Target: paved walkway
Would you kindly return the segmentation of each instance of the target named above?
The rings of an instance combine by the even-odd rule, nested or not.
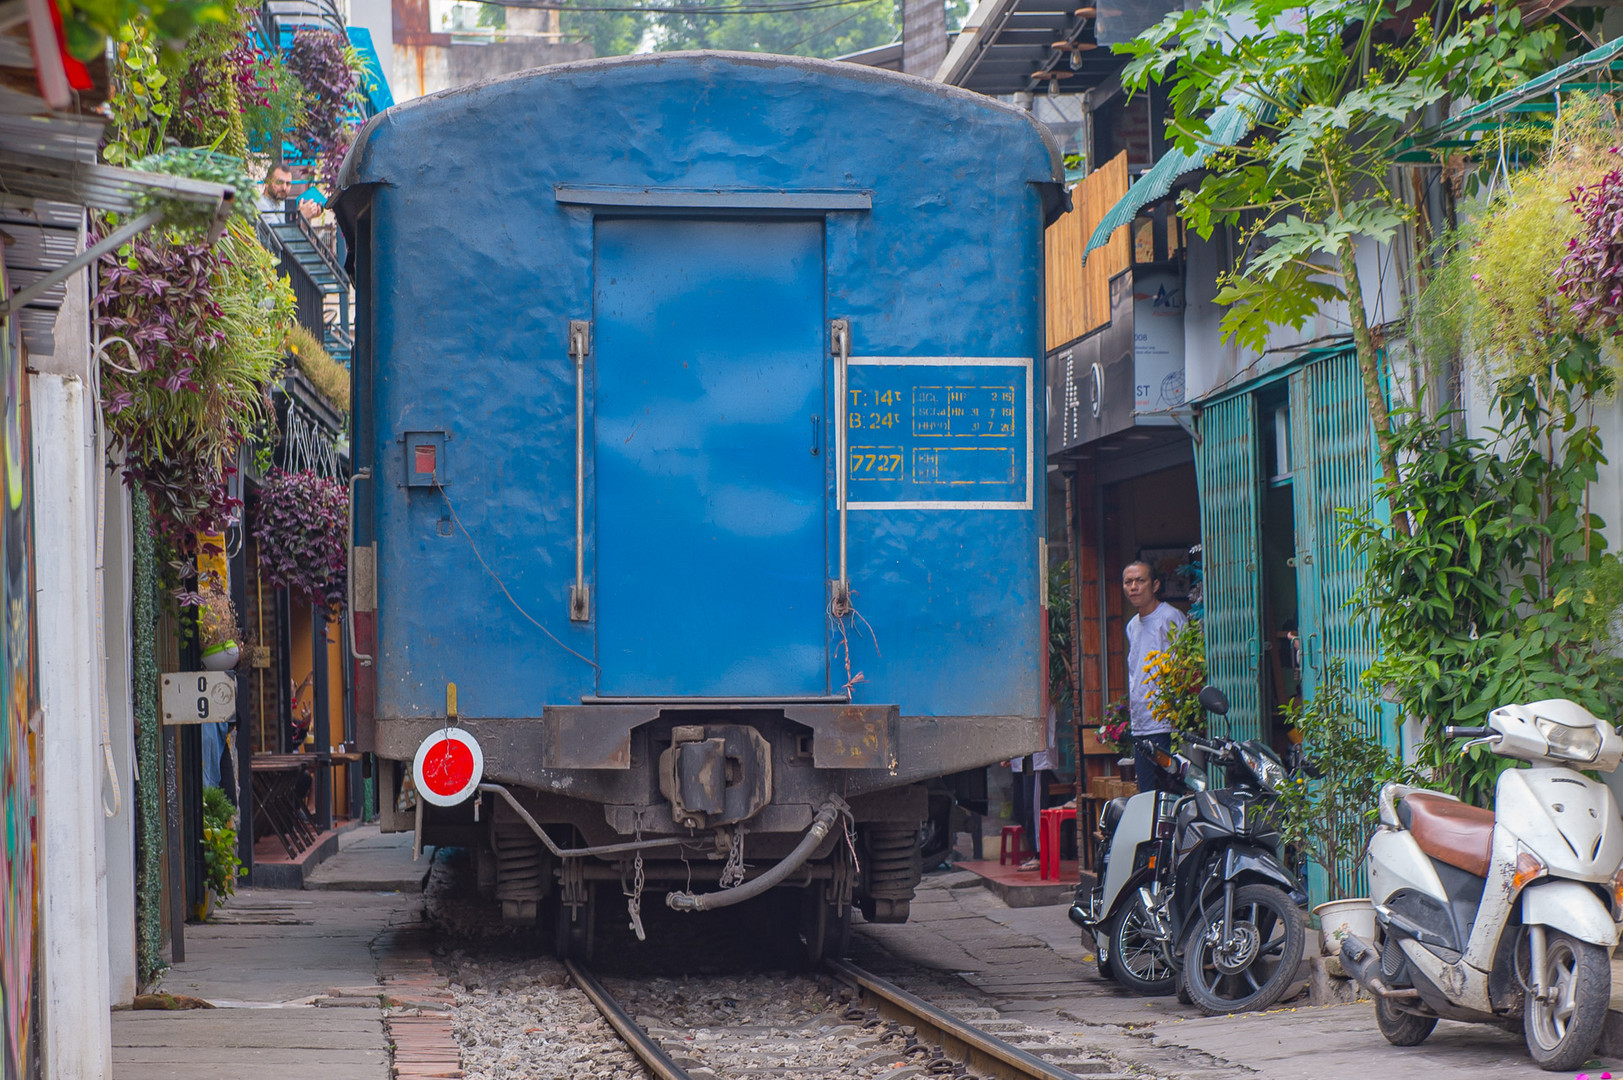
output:
[[[1371,1004],[1315,1007],[1299,1003],[1262,1014],[1208,1018],[1172,997],[1142,998],[1099,976],[1091,949],[1082,948],[1079,931],[1067,920],[1064,907],[1010,908],[978,884],[973,875],[961,871],[928,876],[912,906],[912,923],[895,926],[854,925],[853,959],[881,973],[884,965],[920,965],[944,972],[1006,1001],[1004,1016],[1085,1041],[1152,1075],[1180,1080],[1320,1080],[1355,1076],[1388,1077],[1425,1076],[1427,1080],[1491,1080],[1553,1076],[1533,1066],[1521,1037],[1497,1028],[1444,1021],[1421,1047],[1402,1049],[1390,1046],[1377,1030]],[[1623,1059],[1607,1058],[1606,1065],[1616,1073]]]
[[[162,991],[202,998],[217,1008],[191,1011],[119,1011],[113,1017],[115,1076],[120,1080],[390,1080],[389,1039],[380,1002],[387,1001],[402,1078],[458,1076],[443,989],[426,958],[428,942],[418,920],[420,886],[428,859],[412,864],[408,837],[381,837],[373,827],[347,833],[344,847],[301,892],[245,888],[207,925],[186,928],[188,961],[165,974]],[[1519,1036],[1494,1028],[1445,1022],[1421,1048],[1394,1049],[1377,1033],[1370,1005],[1289,1006],[1260,1015],[1208,1018],[1170,998],[1140,998],[1103,979],[1061,907],[1010,908],[962,871],[928,876],[912,906],[913,922],[895,927],[856,923],[852,958],[882,974],[888,970],[918,981],[920,968],[951,997],[975,986],[996,998],[1005,1017],[1082,1041],[1147,1075],[1178,1080],[1320,1080],[1356,1076],[1424,1076],[1429,1080],[1524,1080],[1552,1076],[1531,1065]]]
[[[332,858],[306,891],[240,888],[208,924],[185,927],[187,961],[165,972],[159,989],[168,994],[198,997],[216,1008],[175,1011],[120,1010],[113,1014],[114,1074],[118,1080],[303,1080],[390,1080],[388,1045],[380,1009],[378,948],[417,920],[421,882],[428,860],[412,865],[409,837],[380,837],[374,825],[346,833],[340,853]]]

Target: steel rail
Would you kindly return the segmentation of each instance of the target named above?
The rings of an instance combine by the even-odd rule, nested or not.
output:
[[[658,1080],[691,1080],[690,1074],[677,1065],[650,1035],[640,1027],[593,975],[573,960],[565,958],[563,964],[570,977],[588,998],[638,1058]]]
[[[880,1013],[915,1026],[919,1042],[935,1042],[948,1054],[984,1074],[1002,1080],[1080,1080],[1074,1074],[974,1027],[885,980],[841,959],[827,959],[823,964],[830,972],[858,989],[866,999],[876,1000]]]

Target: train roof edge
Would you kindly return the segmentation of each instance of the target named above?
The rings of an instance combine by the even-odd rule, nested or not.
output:
[[[507,74],[440,91],[394,105],[371,118],[356,135],[338,174],[338,192],[331,203],[348,238],[355,215],[366,202],[365,191],[380,179],[361,175],[367,147],[378,131],[419,110],[434,109],[462,98],[483,94],[519,82],[552,80],[618,69],[721,62],[738,68],[797,69],[806,73],[856,83],[889,84],[980,108],[1029,125],[1048,151],[1050,178],[1033,182],[1042,189],[1045,223],[1050,223],[1067,209],[1062,156],[1054,134],[1028,111],[979,93],[917,76],[847,62],[795,56],[715,50],[636,54],[579,60]],[[346,263],[354,257],[346,252]]]

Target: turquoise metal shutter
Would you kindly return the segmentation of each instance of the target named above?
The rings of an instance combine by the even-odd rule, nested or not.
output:
[[[1292,379],[1292,431],[1298,561],[1299,604],[1304,638],[1304,696],[1310,696],[1318,687],[1330,662],[1338,657],[1345,662],[1345,678],[1368,740],[1395,743],[1395,727],[1383,721],[1391,710],[1363,691],[1360,680],[1379,655],[1373,628],[1353,602],[1365,574],[1365,562],[1344,541],[1343,509],[1365,514],[1372,505],[1376,464],[1372,431],[1355,351],[1349,349],[1310,363]],[[1361,853],[1333,867],[1341,897],[1367,894]],[[1310,890],[1315,900],[1328,896],[1317,873],[1312,874]]]
[[[1319,624],[1319,584],[1317,575],[1319,526],[1315,485],[1316,444],[1312,379],[1304,366],[1292,373],[1289,379],[1290,432],[1289,441],[1295,533],[1293,549],[1297,595],[1297,627],[1301,652],[1301,695],[1309,700],[1317,689],[1319,666],[1322,661],[1322,637]]]
[[[1216,402],[1201,411],[1197,452],[1204,563],[1205,648],[1209,682],[1223,691],[1231,704],[1226,720],[1213,718],[1213,731],[1237,739],[1262,738],[1265,730],[1260,706],[1258,529],[1259,515],[1258,459],[1254,397],[1248,392]]]
[[[1311,522],[1316,597],[1315,630],[1317,640],[1309,643],[1307,658],[1319,678],[1332,658],[1344,659],[1348,684],[1354,690],[1369,738],[1391,742],[1379,702],[1359,692],[1362,677],[1379,656],[1372,624],[1353,603],[1365,575],[1365,562],[1344,540],[1343,510],[1366,514],[1372,506],[1376,468],[1373,436],[1356,354],[1350,349],[1309,364],[1303,374],[1312,405],[1307,414],[1311,433],[1311,511],[1304,519],[1298,502],[1298,531]]]

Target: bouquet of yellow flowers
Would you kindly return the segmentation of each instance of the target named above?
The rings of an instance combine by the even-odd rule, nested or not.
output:
[[[1151,678],[1155,687],[1150,702],[1152,716],[1168,725],[1177,733],[1202,733],[1205,727],[1204,714],[1197,698],[1206,681],[1203,631],[1199,621],[1191,619],[1173,633],[1167,649],[1151,652],[1146,659],[1144,670]]]

